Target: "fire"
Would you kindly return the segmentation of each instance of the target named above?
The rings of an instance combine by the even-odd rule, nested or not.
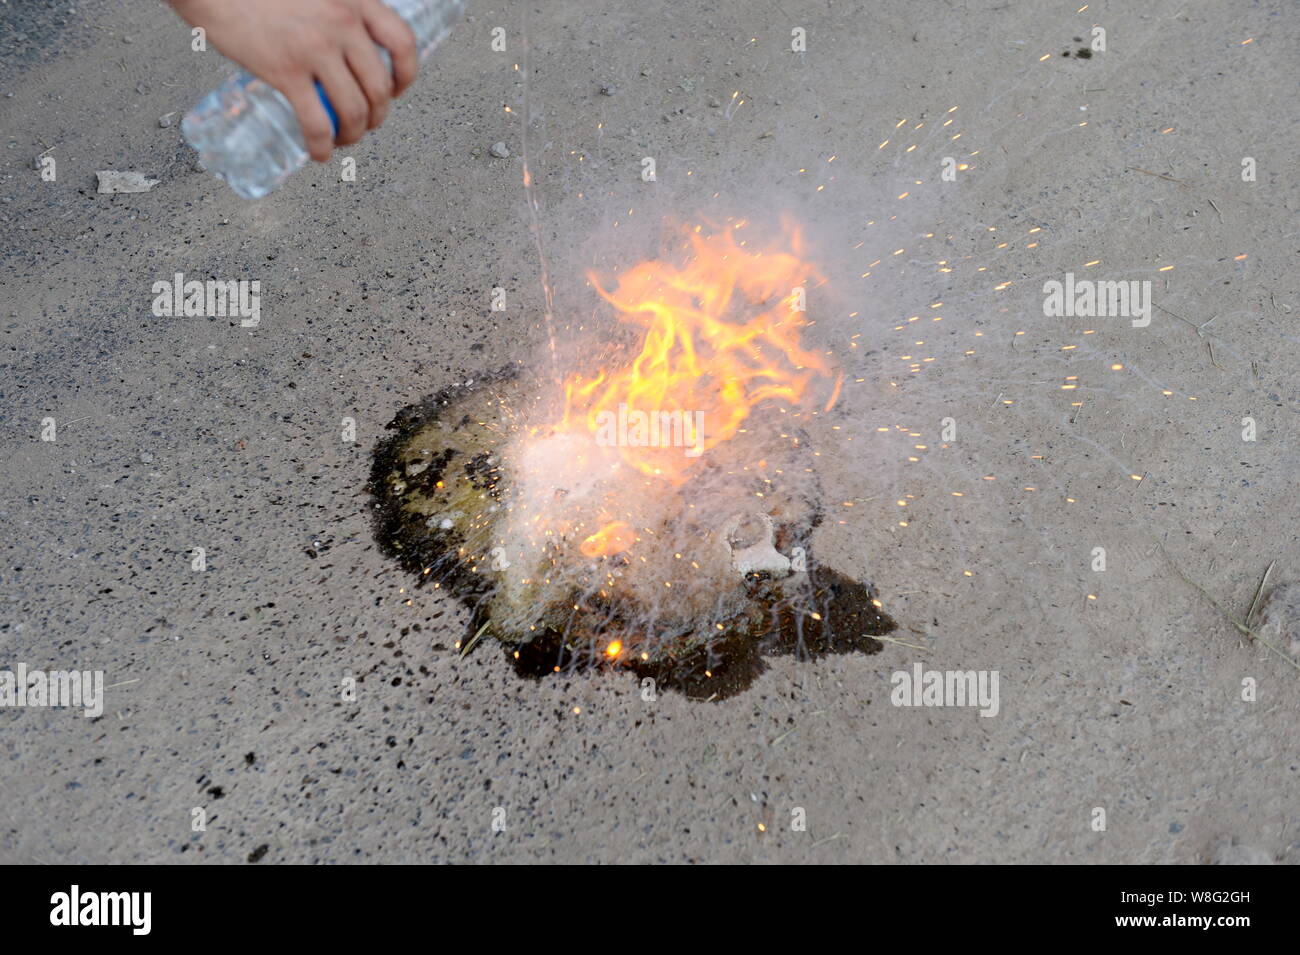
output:
[[[630,548],[636,542],[636,533],[630,525],[622,521],[616,521],[608,524],[599,531],[583,540],[579,549],[586,557],[609,556],[620,553]]]
[[[701,227],[685,230],[685,255],[676,261],[645,260],[619,276],[611,291],[594,275],[589,275],[599,294],[619,311],[622,320],[645,329],[639,353],[624,368],[570,376],[565,385],[566,411],[557,431],[590,431],[601,444],[615,444],[624,462],[644,474],[682,484],[702,453],[735,436],[758,403],[774,399],[799,406],[813,380],[832,375],[826,359],[800,346],[806,292],[825,280],[805,258],[801,231],[787,225],[783,241],[776,247],[753,251],[735,235],[743,223],[708,233]],[[601,552],[609,526],[582,544]]]

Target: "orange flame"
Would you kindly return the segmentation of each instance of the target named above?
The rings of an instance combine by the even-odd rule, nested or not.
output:
[[[808,289],[825,281],[805,258],[801,231],[788,225],[783,246],[753,252],[734,236],[743,223],[706,235],[700,226],[686,231],[687,253],[682,262],[644,261],[620,276],[613,291],[607,291],[595,275],[588,275],[602,297],[620,311],[621,320],[644,327],[645,335],[639,354],[623,369],[571,376],[566,383],[566,410],[560,430],[588,429],[599,438],[603,431],[654,421],[637,439],[615,441],[625,462],[645,474],[681,484],[701,453],[733,437],[759,402],[779,399],[798,406],[813,379],[831,374],[824,357],[804,349],[799,340],[805,321],[803,307]],[[839,393],[837,383],[827,409]]]
[[[580,545],[580,550],[586,557],[609,556],[620,553],[630,548],[636,542],[636,533],[630,525],[622,521],[616,521],[608,524],[599,531],[586,538]]]

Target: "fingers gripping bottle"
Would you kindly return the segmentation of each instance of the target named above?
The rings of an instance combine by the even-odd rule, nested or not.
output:
[[[307,162],[308,154],[295,112],[281,92],[243,70],[207,95],[182,119],[182,134],[199,155],[204,167],[226,181],[242,198],[255,199],[267,195]],[[383,0],[413,29],[419,58],[423,62],[450,31],[463,12],[465,0]],[[338,126],[336,114],[319,82],[316,88],[337,135]],[[386,66],[392,69],[388,52],[381,47],[379,52]]]

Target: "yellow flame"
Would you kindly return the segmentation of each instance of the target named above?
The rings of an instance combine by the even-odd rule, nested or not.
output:
[[[624,521],[616,521],[608,524],[599,531],[583,540],[580,546],[581,553],[588,557],[608,556],[620,553],[631,547],[636,542],[636,536],[632,527]]]
[[[676,262],[653,260],[641,262],[619,276],[611,291],[594,275],[589,276],[601,296],[619,311],[621,320],[645,329],[640,351],[626,367],[574,375],[566,383],[566,411],[557,431],[599,430],[602,415],[641,412],[648,416],[680,414],[691,443],[702,453],[733,437],[757,404],[771,399],[799,405],[813,379],[832,374],[826,359],[800,346],[808,293],[825,280],[805,258],[801,231],[787,223],[781,244],[754,252],[735,239],[736,225],[707,234],[699,227],[684,230],[686,255]],[[683,453],[683,447],[623,445],[618,448],[625,462],[643,473],[681,484],[700,457]],[[838,380],[826,409],[838,398]],[[693,432],[694,422],[702,423],[701,434]]]

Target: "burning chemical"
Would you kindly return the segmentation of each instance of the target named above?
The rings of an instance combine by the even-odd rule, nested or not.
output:
[[[689,250],[682,264],[660,261],[643,262],[621,277],[613,291],[606,291],[597,276],[589,276],[603,298],[616,308],[624,321],[646,328],[640,353],[623,368],[586,377],[578,373],[567,381],[565,416],[557,432],[594,434],[603,445],[621,434],[610,426],[638,416],[642,434],[617,442],[624,462],[639,471],[680,485],[704,452],[734,438],[753,409],[765,402],[781,402],[798,409],[812,381],[832,376],[826,359],[800,346],[807,287],[822,280],[803,258],[803,241],[797,229],[790,230],[789,248],[752,253],[736,242],[734,228],[707,235],[699,227],[685,234]],[[671,437],[689,432],[689,439],[672,444]]]
[[[592,665],[624,667],[705,697],[741,690],[763,669],[761,654],[880,649],[871,636],[893,628],[868,589],[811,561],[812,532],[821,520],[821,493],[804,425],[834,402],[839,383],[827,359],[801,345],[804,295],[820,278],[805,260],[797,231],[777,250],[750,250],[731,229],[710,232],[689,230],[677,259],[642,263],[621,276],[610,291],[593,275],[601,296],[642,331],[636,353],[615,367],[570,375],[557,402],[514,370],[452,389],[401,412],[391,426],[399,432],[378,448],[372,478],[381,543],[424,582],[448,588],[474,610],[472,642],[487,634],[501,640],[521,671],[537,673]]]

